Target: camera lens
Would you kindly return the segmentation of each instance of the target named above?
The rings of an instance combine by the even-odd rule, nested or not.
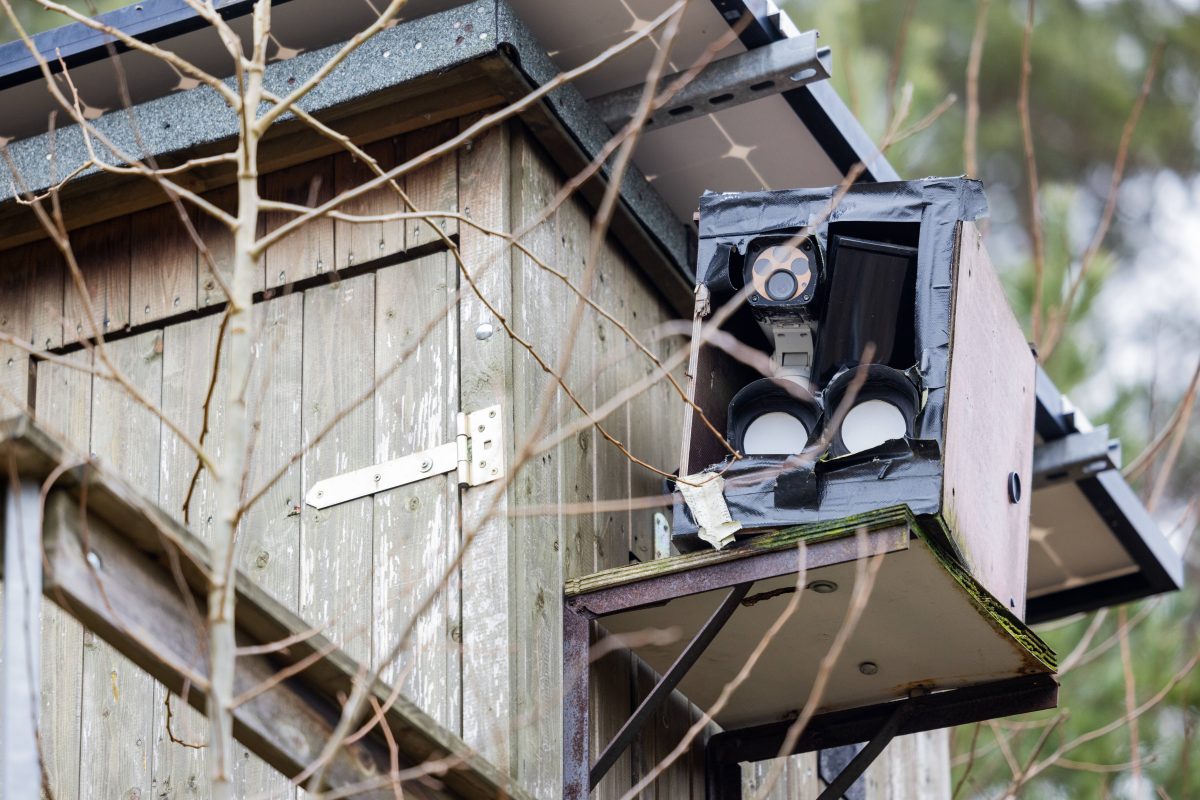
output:
[[[789,270],[777,270],[769,276],[766,282],[766,292],[769,298],[776,301],[789,300],[796,294],[798,284],[796,278]]]

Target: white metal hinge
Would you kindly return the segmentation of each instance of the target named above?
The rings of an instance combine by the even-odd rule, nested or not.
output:
[[[505,473],[503,422],[500,404],[473,412],[457,414],[455,440],[430,449],[372,466],[348,472],[318,481],[310,489],[305,498],[308,505],[321,509],[412,483],[430,477],[456,471],[459,486],[477,486],[502,478]]]

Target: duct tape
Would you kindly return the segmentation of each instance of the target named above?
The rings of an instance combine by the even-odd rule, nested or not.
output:
[[[677,481],[677,487],[681,493],[698,526],[698,537],[718,550],[734,541],[736,532],[742,529],[742,524],[733,520],[724,497],[724,479],[719,475],[701,472],[686,476]]]

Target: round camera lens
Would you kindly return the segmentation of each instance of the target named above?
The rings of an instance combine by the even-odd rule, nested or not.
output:
[[[798,284],[795,277],[791,272],[784,270],[779,270],[770,275],[766,283],[766,291],[769,298],[776,301],[790,300],[796,293]]]

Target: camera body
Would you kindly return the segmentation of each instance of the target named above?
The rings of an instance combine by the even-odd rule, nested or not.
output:
[[[1027,483],[1031,466],[1034,360],[977,240],[972,221],[987,212],[980,183],[964,179],[929,179],[921,181],[782,191],[704,194],[700,200],[697,281],[708,288],[713,309],[744,297],[744,305],[726,318],[722,329],[745,345],[771,354],[771,374],[762,374],[718,347],[701,346],[697,363],[697,406],[723,435],[720,439],[704,424],[690,424],[685,473],[720,474],[725,502],[743,537],[760,531],[837,520],[898,505],[936,522],[956,542],[964,525],[1026,552],[1029,498],[1009,497],[1010,476]],[[671,541],[680,552],[708,547],[686,503],[676,494]],[[1024,584],[1023,570],[1005,580]]]

